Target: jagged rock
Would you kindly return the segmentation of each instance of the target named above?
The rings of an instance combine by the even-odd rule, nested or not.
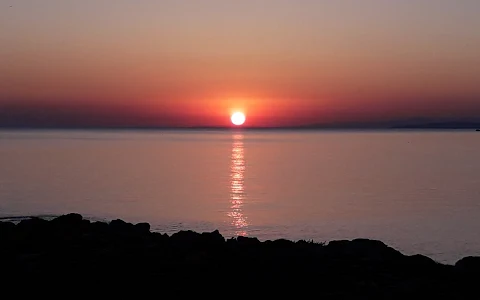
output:
[[[284,239],[278,239],[270,242],[273,244],[271,245],[278,248],[291,248],[295,247],[295,243],[292,241]]]
[[[261,245],[261,243],[257,238],[251,237],[238,236],[237,239],[237,244],[240,246],[248,247],[257,246]]]
[[[98,234],[102,234],[106,233],[109,227],[109,224],[102,222],[97,221],[90,224],[89,229],[92,232]]]
[[[210,233],[206,232],[207,233],[202,233],[201,236],[203,243],[207,244],[210,246],[220,246],[225,243],[225,240],[218,230],[216,230]]]
[[[480,277],[480,257],[466,257],[452,266],[440,264],[423,255],[407,256],[377,240],[357,239],[350,241],[333,241],[327,244],[300,241],[294,242],[284,239],[262,242],[256,238],[240,236],[226,240],[218,230],[204,233],[181,231],[170,236],[150,231],[150,225],[146,223],[132,224],[117,219],[109,223],[87,221],[77,214],[68,214],[50,221],[34,218],[24,220],[19,223],[0,223],[0,262],[2,273],[13,279],[22,278],[22,283],[38,282],[44,279],[51,283],[63,279],[80,282],[83,286],[95,282],[104,282],[105,278],[114,281],[123,280],[129,287],[135,279],[144,287],[146,279],[173,291],[212,292],[212,281],[216,292],[230,292],[233,284],[243,284],[265,292],[283,295],[287,292],[315,291],[318,296],[330,297],[403,299],[407,297],[442,298],[448,297],[465,298],[466,291],[476,288],[476,279]]]
[[[170,238],[171,242],[176,245],[190,247],[195,245],[199,243],[201,234],[198,233],[190,230],[185,231],[183,230],[173,234]]]

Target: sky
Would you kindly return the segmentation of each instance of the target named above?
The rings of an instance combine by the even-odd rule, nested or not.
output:
[[[93,126],[230,126],[229,115],[236,110],[247,114],[247,126],[285,126],[309,124],[333,124],[378,122],[409,119],[444,120],[478,120],[480,113],[480,0],[339,0],[333,1],[311,0],[248,0],[238,1],[216,0],[165,0],[159,1],[135,0],[45,0],[39,1],[17,0],[0,0],[0,126],[60,126],[64,125]]]

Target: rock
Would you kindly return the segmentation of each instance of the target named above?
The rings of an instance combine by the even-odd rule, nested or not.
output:
[[[370,260],[398,260],[404,257],[400,252],[386,245],[381,241],[366,239],[355,239],[351,241],[342,240],[338,241],[333,241],[329,242],[325,248],[329,254],[355,257]]]
[[[476,276],[480,276],[480,257],[478,256],[469,256],[461,259],[455,264],[454,268],[456,272],[463,275]]]
[[[0,237],[4,235],[9,234],[13,232],[15,228],[15,224],[11,222],[0,222]]]
[[[281,248],[291,248],[295,247],[295,243],[292,241],[284,239],[278,239],[271,242],[274,247]]]
[[[137,223],[139,224],[135,224],[134,227],[137,232],[141,234],[149,234],[150,232],[150,224],[148,223]]]
[[[114,220],[112,220],[109,224],[109,229],[114,232],[118,233],[123,234],[131,233],[133,231],[134,225],[130,223],[128,223],[122,220],[118,219]]]
[[[81,222],[83,219],[82,215],[75,213],[69,213],[69,214],[58,216],[60,217],[55,218],[51,221],[52,223],[69,224],[76,224],[81,223]]]
[[[69,214],[63,215],[56,218],[51,221],[50,222],[50,223],[55,229],[63,231],[68,231],[75,230],[80,231],[82,228],[83,221],[83,217],[79,214],[75,213],[71,213]]]
[[[17,230],[25,232],[44,232],[46,231],[49,224],[49,222],[43,219],[35,217],[30,218],[22,220],[16,227]]]
[[[97,221],[90,224],[89,228],[89,232],[90,231],[97,234],[102,234],[106,233],[109,227],[109,224],[102,222]]]
[[[218,230],[216,230],[210,233],[206,232],[201,234],[202,243],[203,243],[209,246],[219,246],[225,243],[225,240]]]
[[[146,223],[132,224],[118,219],[109,223],[88,221],[76,214],[69,214],[50,221],[33,218],[18,223],[0,223],[0,263],[3,273],[16,282],[21,277],[23,283],[58,282],[63,279],[86,286],[96,283],[103,287],[106,278],[112,281],[125,283],[122,287],[133,287],[133,282],[138,281],[137,290],[146,286],[145,282],[160,283],[170,290],[179,292],[190,291],[198,296],[212,293],[212,281],[215,292],[231,292],[232,286],[248,282],[250,288],[260,289],[260,293],[285,295],[290,292],[298,293],[315,291],[317,297],[373,299],[404,299],[408,297],[439,298],[446,297],[462,299],[467,293],[475,290],[480,273],[480,257],[466,257],[452,266],[440,264],[423,255],[406,256],[378,240],[358,239],[350,241],[332,241],[326,245],[317,243],[301,241],[295,242],[283,239],[261,242],[257,238],[240,236],[226,240],[218,231],[199,233],[192,231],[181,231],[170,236],[150,231],[150,225]],[[251,293],[250,289],[237,289],[235,293]]]
[[[184,246],[189,247],[193,246],[198,243],[199,243],[201,235],[199,233],[189,230],[185,231],[183,230],[173,234],[170,238],[171,242],[178,246]]]
[[[405,270],[413,272],[421,272],[428,273],[435,272],[439,270],[439,267],[443,267],[441,265],[436,262],[432,259],[426,256],[418,254],[414,255],[408,256],[404,256],[401,267]]]
[[[157,232],[152,232],[150,235],[152,239],[152,242],[156,243],[160,243],[162,244],[166,242],[168,242],[169,238],[170,237],[166,234],[162,234]]]
[[[413,264],[420,267],[430,267],[435,266],[438,264],[434,260],[426,256],[419,254],[414,254],[416,255],[407,256],[407,259]]]
[[[238,236],[237,239],[237,244],[242,247],[251,247],[260,246],[261,244],[261,243],[257,238],[251,237]]]

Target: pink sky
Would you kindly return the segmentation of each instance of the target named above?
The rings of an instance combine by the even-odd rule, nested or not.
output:
[[[246,112],[249,126],[277,126],[309,123],[371,121],[417,117],[434,118],[474,118],[480,116],[480,17],[480,1],[466,0],[410,1],[350,0],[328,1],[301,0],[229,1],[214,0],[196,1],[62,1],[58,0],[21,1],[5,0],[0,5],[0,118],[31,118],[68,119],[75,115],[78,123],[100,122],[130,125],[143,124],[172,126],[187,125],[228,125],[229,115],[234,109]]]

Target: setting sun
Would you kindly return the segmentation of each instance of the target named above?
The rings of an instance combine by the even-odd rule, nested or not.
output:
[[[233,125],[239,126],[244,124],[246,119],[245,115],[241,112],[236,112],[231,115],[231,121]]]

